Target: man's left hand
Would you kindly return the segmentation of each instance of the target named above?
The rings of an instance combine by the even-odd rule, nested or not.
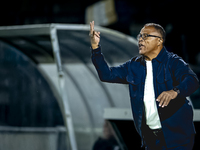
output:
[[[156,101],[160,102],[159,105],[160,107],[164,108],[165,106],[169,106],[168,105],[171,100],[176,98],[178,94],[178,93],[173,90],[169,90],[171,91],[165,91],[160,94],[156,100]]]

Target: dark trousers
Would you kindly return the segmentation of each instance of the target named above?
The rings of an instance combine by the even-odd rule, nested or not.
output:
[[[146,147],[144,148],[147,150],[192,150],[194,143],[194,135],[191,135],[191,137],[189,137],[190,141],[190,143],[182,145],[177,147],[171,148],[167,148],[165,141],[164,136],[162,131],[155,135],[151,129],[147,126],[143,127],[143,136],[145,143]]]
[[[146,125],[144,126],[143,127],[143,136],[146,147],[146,150],[165,150],[166,145],[164,137],[162,130],[161,129],[158,133],[154,134],[153,131],[154,130],[152,130]]]

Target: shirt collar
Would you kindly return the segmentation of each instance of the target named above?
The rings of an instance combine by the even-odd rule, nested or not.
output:
[[[163,47],[159,54],[158,54],[156,58],[153,58],[156,60],[160,63],[164,61],[165,60],[167,51],[165,47]]]

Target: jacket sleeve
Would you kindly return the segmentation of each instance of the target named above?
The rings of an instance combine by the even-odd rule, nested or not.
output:
[[[109,67],[104,58],[103,54],[101,52],[101,46],[100,46],[96,49],[92,50],[92,48],[91,47],[92,57],[91,55],[92,61],[97,71],[99,77],[101,81],[105,82],[116,83],[120,83],[127,84],[126,78],[128,71],[128,64],[129,62],[124,63],[124,64],[114,67]]]
[[[182,58],[179,57],[174,59],[176,60],[173,62],[172,69],[174,77],[178,84],[178,85],[174,87],[177,87],[180,91],[180,95],[181,97],[185,97],[189,96],[199,88],[199,83],[198,79],[196,75],[191,69],[189,66]]]

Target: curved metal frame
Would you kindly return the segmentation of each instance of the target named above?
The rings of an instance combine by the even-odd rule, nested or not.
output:
[[[72,150],[77,150],[77,146],[76,141],[73,125],[73,122],[69,105],[66,92],[64,90],[65,84],[65,80],[66,76],[64,72],[63,71],[60,54],[60,50],[58,40],[57,34],[57,30],[80,30],[89,31],[89,25],[78,25],[72,24],[68,25],[64,24],[40,24],[38,25],[30,25],[14,26],[0,27],[0,38],[9,37],[19,36],[34,35],[49,35],[51,38],[52,47],[55,61],[56,65],[57,63],[57,68],[59,81],[60,91],[60,95],[62,99],[62,100],[58,103],[63,105],[61,108],[63,113],[64,121],[68,131],[68,134],[70,142],[70,146]],[[120,32],[105,28],[96,26],[94,30],[102,31],[125,39],[135,44],[137,44],[137,40]],[[93,74],[94,74],[90,69],[89,69],[92,73]],[[109,97],[109,94],[106,95]],[[84,62],[83,59],[82,62]],[[12,45],[15,46],[17,45]],[[104,86],[103,89],[105,88]],[[112,102],[111,103],[113,106]]]

